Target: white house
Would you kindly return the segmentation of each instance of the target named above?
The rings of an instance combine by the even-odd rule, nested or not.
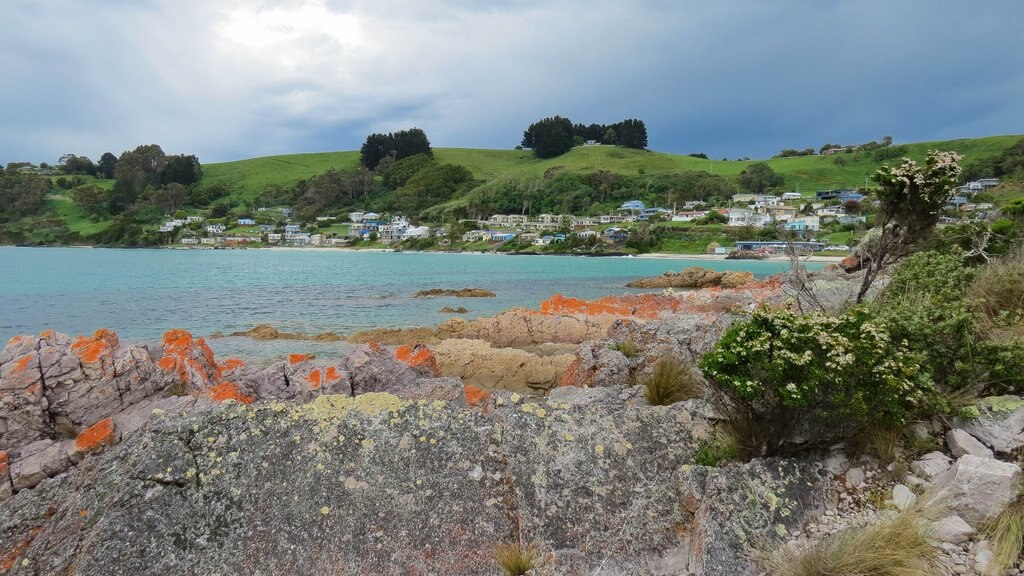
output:
[[[210,224],[205,227],[206,232],[209,234],[222,234],[227,228],[222,224]]]
[[[799,200],[802,198],[802,194],[798,192],[784,192],[781,197],[783,201],[794,200]]]
[[[189,223],[196,223],[201,222],[205,220],[205,218],[201,216],[187,216],[186,218],[186,222]]]
[[[364,218],[364,212],[360,211],[356,211],[348,213],[349,220],[354,223],[362,222]]]
[[[672,221],[677,222],[688,222],[702,218],[707,214],[703,211],[682,211],[680,212],[676,212],[672,217]]]
[[[189,237],[183,237],[181,240],[181,244],[186,245],[194,245],[198,244],[198,240],[196,237],[192,236],[187,236]]]
[[[314,246],[323,246],[325,235],[317,233],[319,234],[314,234],[310,235],[310,244]]]
[[[430,238],[431,234],[431,229],[426,226],[411,226],[405,229],[402,240],[417,238]]]
[[[280,243],[282,239],[282,234],[278,233],[268,233],[267,236],[267,242],[274,244]]]
[[[728,226],[745,226],[762,227],[770,223],[771,219],[767,214],[758,213],[751,210],[743,209],[731,209],[728,214],[729,218]]]

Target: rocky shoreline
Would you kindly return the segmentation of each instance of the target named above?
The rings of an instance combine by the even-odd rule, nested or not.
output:
[[[983,574],[987,565],[980,525],[1015,497],[1021,469],[1000,459],[1024,447],[1024,401],[1014,398],[990,399],[972,420],[923,423],[925,433],[946,439],[946,448],[924,456],[900,476],[873,459],[849,455],[841,445],[813,457],[759,459],[720,466],[697,465],[698,453],[713,441],[719,420],[707,401],[696,399],[665,406],[648,406],[640,383],[659,358],[669,354],[691,362],[707,352],[739,315],[761,305],[784,307],[801,296],[784,278],[733,287],[610,297],[592,301],[554,296],[534,310],[514,309],[490,318],[452,318],[433,328],[376,332],[395,349],[370,338],[342,358],[312,358],[298,353],[263,369],[215,356],[205,341],[179,329],[167,332],[159,346],[125,345],[109,330],[74,339],[51,331],[12,338],[0,354],[0,568],[10,574],[497,574],[492,551],[500,544],[533,545],[543,560],[530,574],[758,574],[752,554],[770,539],[795,548],[854,523],[871,523],[918,502],[943,511],[933,522],[945,574]],[[813,279],[835,301],[852,298],[857,281],[831,271]]]

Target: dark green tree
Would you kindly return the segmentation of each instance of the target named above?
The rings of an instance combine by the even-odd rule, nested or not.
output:
[[[642,120],[634,119],[627,119],[615,125],[614,129],[617,139],[618,144],[625,147],[637,149],[646,149],[648,143],[648,139],[646,127]]]
[[[784,178],[780,175],[774,172],[772,168],[766,164],[761,162],[751,164],[739,174],[738,179],[739,185],[744,189],[754,194],[764,194],[768,189],[778,187],[784,185]]]
[[[198,159],[195,155],[182,155],[168,156],[165,161],[160,179],[163,184],[177,183],[185,186],[189,186],[198,182],[202,177],[202,171],[200,163]]]
[[[570,150],[573,146],[573,125],[569,119],[558,116],[545,118],[529,126],[523,135],[522,145],[527,148],[532,148],[538,158],[550,158],[562,155]]]
[[[410,129],[387,134],[379,133],[373,133],[369,135],[361,148],[361,164],[370,169],[376,169],[382,160],[392,155],[395,161],[418,154],[424,154],[432,157],[433,153],[430,143],[424,131],[418,128]]]
[[[109,152],[105,152],[101,157],[97,165],[97,175],[104,179],[109,179],[113,178],[117,162],[118,161],[117,156]]]

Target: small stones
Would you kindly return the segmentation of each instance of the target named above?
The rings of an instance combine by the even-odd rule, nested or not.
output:
[[[859,488],[865,482],[865,474],[863,468],[855,467],[847,471],[846,478],[846,486],[849,488]]]

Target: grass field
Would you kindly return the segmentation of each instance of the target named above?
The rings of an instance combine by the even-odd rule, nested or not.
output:
[[[571,172],[582,173],[604,170],[622,174],[654,174],[681,171],[705,171],[733,178],[754,161],[737,161],[707,160],[688,156],[607,146],[576,147],[566,154],[552,159],[536,159],[531,151],[457,148],[434,148],[438,162],[464,165],[479,180],[490,180],[498,177],[541,176],[550,168],[563,167]],[[288,186],[332,168],[345,170],[358,167],[358,151],[326,153],[295,154],[204,165],[203,185],[226,184],[232,191],[232,198],[252,200],[269,185]],[[843,159],[837,163],[836,156],[808,156],[765,160],[773,169],[784,177],[786,189],[807,192],[821,189],[870,186],[870,177],[881,164],[869,152],[838,155]],[[997,155],[1022,137],[1010,135],[980,138],[907,144],[909,157],[921,161],[931,149],[953,150],[965,156],[965,162],[975,158]]]

